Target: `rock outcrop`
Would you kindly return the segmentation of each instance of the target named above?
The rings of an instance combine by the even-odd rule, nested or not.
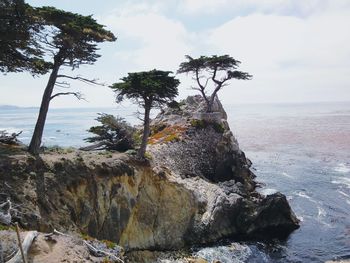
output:
[[[21,151],[12,153],[0,154],[0,190],[2,199],[9,197],[17,206],[18,213],[12,216],[24,227],[48,232],[55,228],[62,231],[81,232],[100,239],[112,240],[128,250],[150,249],[155,250],[172,250],[195,244],[202,244],[214,242],[222,238],[257,238],[284,237],[298,227],[298,221],[291,209],[284,195],[279,193],[265,197],[255,191],[256,185],[253,174],[249,169],[251,163],[240,149],[228,126],[225,111],[217,100],[215,106],[216,112],[208,114],[203,111],[203,102],[199,96],[188,98],[185,102],[163,111],[153,122],[148,152],[151,160],[147,162],[140,162],[134,159],[132,155],[119,153],[67,151],[43,154],[38,160]]]

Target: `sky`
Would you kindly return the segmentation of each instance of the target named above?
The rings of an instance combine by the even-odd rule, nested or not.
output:
[[[350,0],[166,0],[141,1],[127,0],[106,0],[102,1],[82,0],[26,0],[32,6],[50,6],[85,15],[91,15],[118,37],[117,42],[99,44],[101,57],[94,65],[84,66],[73,71],[66,68],[62,71],[73,76],[78,75],[90,78],[97,78],[108,85],[117,82],[128,73],[153,69],[168,70],[176,73],[179,64],[185,60],[185,54],[194,57],[227,54],[242,62],[239,69],[253,74],[253,79],[248,81],[233,80],[219,92],[219,97],[224,104],[267,103],[295,103],[329,101],[350,101]],[[1,90],[0,103],[22,106],[39,106],[48,77],[47,75],[34,78],[27,73],[0,75]],[[93,86],[78,82],[72,82],[72,91],[79,91],[84,94],[86,101],[79,101],[69,96],[59,97],[52,101],[51,107],[109,107],[115,105],[113,92],[107,87]],[[183,74],[175,76],[181,80],[179,88],[179,99],[198,93],[190,88],[196,85],[190,75]]]

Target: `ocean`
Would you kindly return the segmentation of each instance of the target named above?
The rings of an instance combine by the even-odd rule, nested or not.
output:
[[[226,240],[210,247],[194,248],[192,252],[209,260],[216,259],[223,263],[232,262],[322,262],[329,260],[350,259],[350,102],[338,103],[279,104],[224,105],[229,117],[229,124],[242,149],[253,163],[252,169],[257,176],[256,180],[264,185],[258,190],[266,195],[279,191],[286,195],[292,208],[301,222],[301,227],[292,233],[286,241],[276,240],[268,243],[260,242],[237,242]],[[135,109],[118,107],[114,108],[67,109],[50,109],[44,133],[43,143],[46,147],[55,145],[80,147],[87,144],[83,139],[89,136],[88,128],[97,124],[96,119],[98,111],[122,116],[133,124],[141,123],[133,113]],[[17,109],[1,109],[0,114],[0,130],[14,132],[23,131],[19,139],[28,144],[34,127],[38,108],[19,108]]]

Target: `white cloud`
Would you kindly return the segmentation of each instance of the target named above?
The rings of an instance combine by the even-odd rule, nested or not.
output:
[[[112,10],[106,10],[96,19],[116,34],[118,39],[115,43],[103,44],[100,52],[102,56],[95,65],[80,68],[76,73],[89,77],[97,77],[110,84],[116,81],[130,72],[156,68],[166,70],[176,71],[186,54],[194,56],[218,54],[228,54],[242,61],[241,69],[255,75],[252,81],[232,81],[231,87],[227,87],[219,94],[225,103],[236,102],[266,102],[336,100],[350,100],[350,44],[350,32],[347,27],[350,23],[350,0],[310,0],[306,1],[284,0],[184,0],[176,1],[146,0],[141,2],[136,0],[118,1],[109,0],[108,5],[116,8]],[[47,80],[47,75],[34,80],[25,74],[10,74],[6,76],[0,76],[5,92],[0,99],[0,104],[39,105],[43,90]],[[83,92],[90,103],[78,102],[73,98],[60,98],[54,101],[52,106],[66,107],[109,106],[114,105],[113,95],[108,88],[88,87],[80,83],[74,83],[73,88]],[[193,84],[190,76],[180,75],[181,84],[180,93],[183,97],[193,92],[188,89]],[[84,5],[84,11],[94,13],[96,3],[92,1]],[[14,94],[23,94],[20,99]]]
[[[193,37],[186,29],[181,22],[170,19],[160,14],[151,7],[147,9],[145,5],[141,8],[136,8],[136,12],[116,12],[108,15],[102,22],[117,32],[121,41],[132,43],[138,43],[129,48],[126,43],[124,47],[115,54],[133,63],[136,67],[143,70],[155,68],[168,69],[175,70],[185,55],[191,52],[192,48],[191,42]]]
[[[347,0],[309,0],[305,1],[287,0],[219,0],[215,1],[209,0],[182,0],[181,3],[180,8],[184,13],[191,14],[216,14],[218,15],[228,13],[228,12],[236,14],[249,13],[260,13],[292,15],[306,16],[319,12],[339,10],[350,7],[350,2]]]
[[[250,94],[252,101],[306,101],[334,99],[350,99],[350,93],[344,88],[350,86],[350,46],[345,43],[350,43],[350,33],[345,26],[350,24],[350,18],[349,14],[323,14],[302,18],[286,16],[253,14],[248,16],[233,19],[210,32],[208,42],[221,53],[231,55],[235,58],[242,61],[242,67],[254,75],[254,79],[243,84],[235,82],[235,84],[258,92],[254,94]],[[247,91],[236,90],[234,96],[231,89],[225,89],[222,98],[237,100],[237,95],[242,94],[242,98],[246,98]],[[315,93],[304,92],[312,89]],[[263,88],[265,93],[259,92]]]

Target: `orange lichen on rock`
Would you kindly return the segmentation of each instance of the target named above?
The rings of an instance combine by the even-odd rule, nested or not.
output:
[[[174,125],[172,126],[168,126],[163,129],[160,131],[152,135],[149,139],[149,144],[164,143],[169,142],[176,141],[180,140],[181,135],[188,129],[184,126]]]

